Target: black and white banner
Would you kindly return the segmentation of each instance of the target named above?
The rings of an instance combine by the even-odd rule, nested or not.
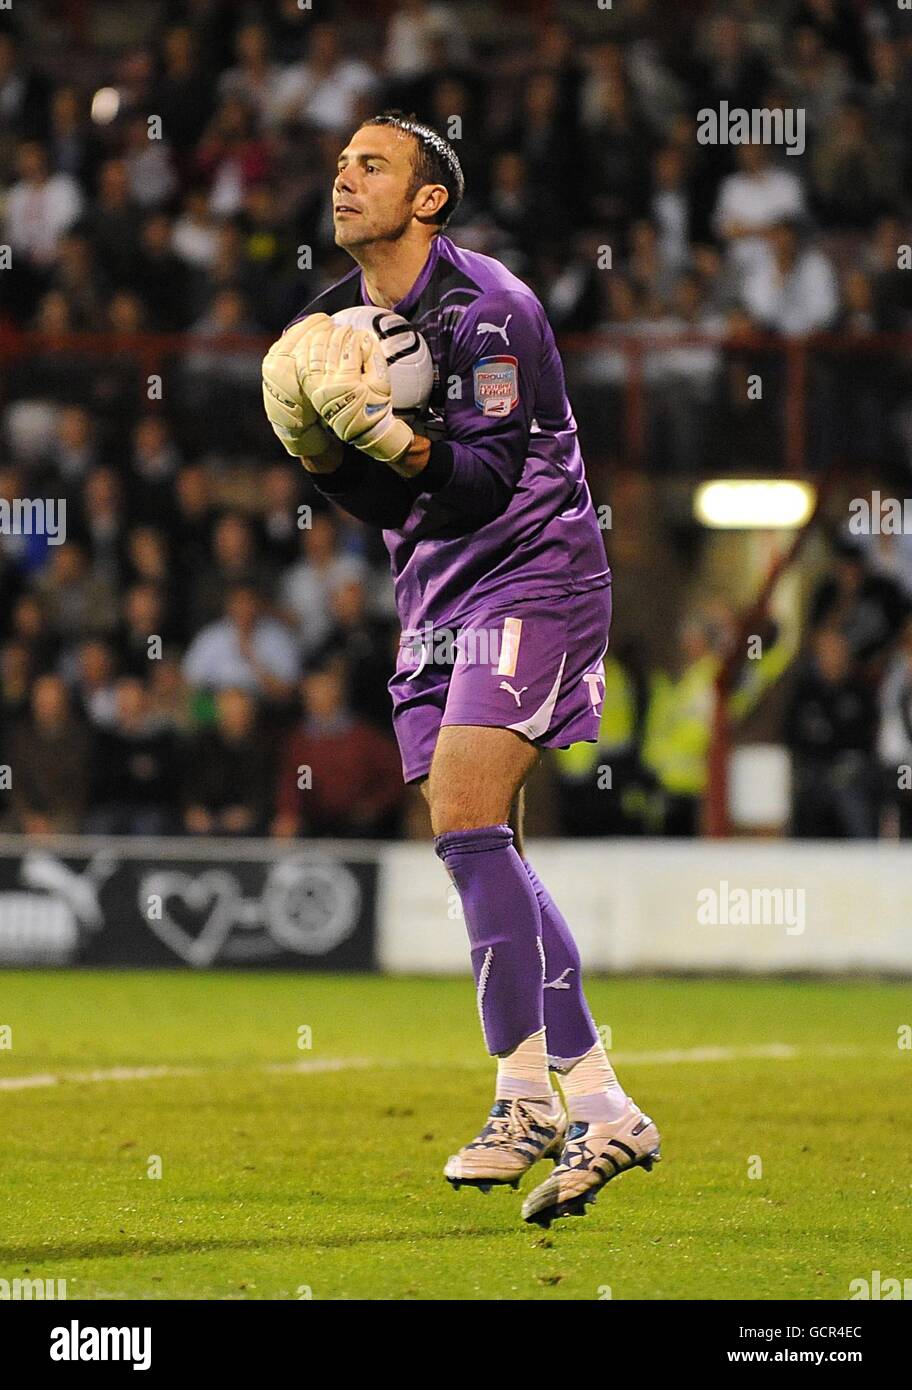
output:
[[[283,846],[261,842],[86,839],[31,844],[16,836],[0,840],[0,966],[71,965],[111,966],[278,967],[366,970],[374,967],[378,860],[363,847]]]

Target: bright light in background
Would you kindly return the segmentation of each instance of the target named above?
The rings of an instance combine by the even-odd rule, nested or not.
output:
[[[105,87],[96,91],[93,97],[91,107],[91,118],[96,124],[105,125],[110,123],[117,117],[120,106],[120,96],[116,88],[110,87]]]
[[[697,489],[694,499],[695,518],[708,527],[731,529],[774,528],[799,528],[806,523],[812,512],[815,499],[814,489],[809,484],[787,480],[753,480],[727,479],[704,483]]]

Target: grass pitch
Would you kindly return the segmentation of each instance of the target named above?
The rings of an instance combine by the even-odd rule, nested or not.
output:
[[[901,984],[650,980],[590,981],[589,996],[599,1025],[608,1025],[620,1079],[663,1131],[663,1160],[649,1176],[636,1170],[607,1185],[586,1219],[558,1221],[547,1234],[518,1220],[522,1194],[551,1167],[534,1168],[520,1191],[453,1192],[440,1176],[444,1159],[479,1128],[492,1098],[492,1067],[482,1050],[469,982],[259,973],[75,972],[0,972],[0,1025],[12,1030],[12,1048],[0,1052],[0,1278],[66,1278],[69,1298],[238,1299],[846,1299],[852,1279],[908,1276],[912,1228],[912,1053],[900,1046],[902,1026],[912,1023],[909,987]]]

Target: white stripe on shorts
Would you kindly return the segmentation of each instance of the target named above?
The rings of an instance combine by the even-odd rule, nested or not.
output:
[[[531,741],[541,737],[546,733],[551,721],[560,690],[567,655],[566,651],[562,658],[558,672],[549,694],[539,708],[527,719],[507,726],[511,730],[523,734]]]

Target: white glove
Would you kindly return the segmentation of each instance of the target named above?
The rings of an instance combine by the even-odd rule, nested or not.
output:
[[[324,423],[345,443],[350,443],[380,462],[393,464],[409,449],[415,436],[411,427],[393,414],[391,385],[387,362],[374,334],[329,322],[318,324],[308,336],[298,355],[306,359],[301,368],[301,381],[305,392]]]
[[[262,363],[263,398],[266,414],[275,433],[288,452],[298,458],[319,457],[334,443],[332,435],[324,425],[301,386],[300,371],[304,358],[302,354],[310,334],[325,324],[333,324],[326,314],[314,314],[293,325],[270,347]]]

